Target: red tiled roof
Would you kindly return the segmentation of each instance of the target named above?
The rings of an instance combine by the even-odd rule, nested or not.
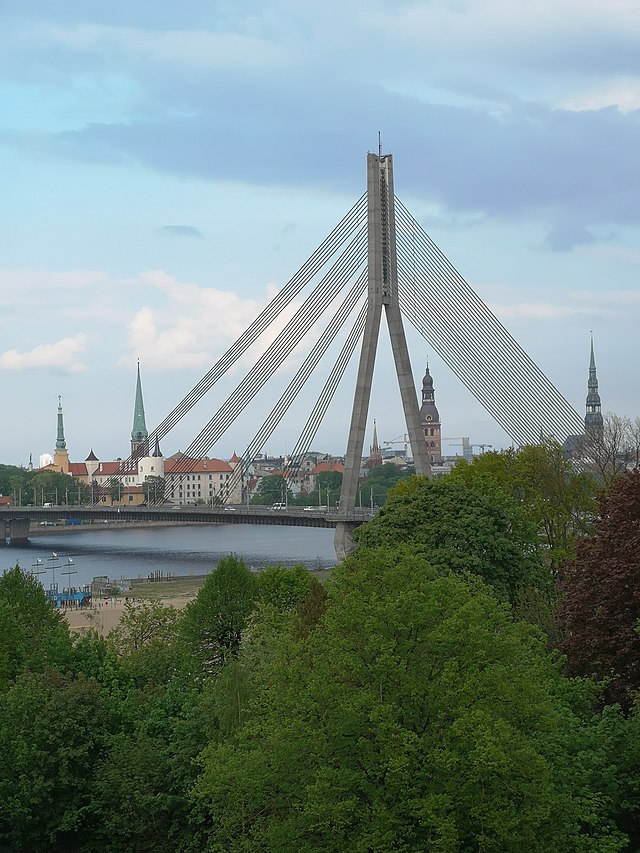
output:
[[[87,475],[87,468],[85,462],[69,462],[69,473],[73,476],[81,477]]]
[[[321,473],[336,472],[344,474],[345,469],[343,464],[339,462],[323,461],[314,467],[310,472],[311,475],[316,475]]]
[[[166,475],[185,473],[231,473],[233,470],[229,464],[219,459],[212,458],[206,459],[189,459],[183,455],[177,459],[173,457],[165,460],[164,469]]]

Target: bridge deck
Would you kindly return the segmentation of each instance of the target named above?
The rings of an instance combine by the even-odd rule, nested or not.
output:
[[[34,522],[76,522],[107,521],[113,523],[120,521],[147,521],[179,523],[213,523],[294,526],[334,528],[338,522],[347,522],[356,526],[372,518],[372,510],[368,508],[358,508],[350,513],[342,513],[336,509],[310,509],[299,507],[280,509],[258,506],[212,507],[130,507],[93,507],[55,506],[51,507],[12,507],[0,509],[0,520],[21,519],[27,518]]]

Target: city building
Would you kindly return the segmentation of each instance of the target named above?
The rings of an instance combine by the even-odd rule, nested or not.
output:
[[[435,395],[433,381],[429,371],[429,366],[427,362],[426,371],[422,383],[422,401],[419,414],[424,435],[430,455],[431,465],[440,465],[442,460],[441,439],[441,425],[439,413],[435,403]]]

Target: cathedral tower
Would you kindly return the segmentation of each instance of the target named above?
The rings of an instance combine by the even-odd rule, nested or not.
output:
[[[425,439],[432,464],[441,464],[442,459],[441,446],[441,428],[440,417],[435,402],[435,395],[432,378],[427,365],[422,384],[422,402],[419,414]]]
[[[588,385],[588,393],[586,398],[585,431],[586,436],[603,430],[603,417],[601,413],[601,402],[598,390],[598,384],[593,345],[593,337],[591,337],[590,352],[590,359]]]
[[[57,436],[53,463],[62,473],[69,474],[69,460],[64,433],[63,412],[61,404],[61,397],[59,396],[57,416]]]
[[[131,434],[131,455],[133,458],[148,457],[149,451],[148,432],[146,426],[140,375],[139,362],[138,361],[135,401],[134,407],[133,428]]]

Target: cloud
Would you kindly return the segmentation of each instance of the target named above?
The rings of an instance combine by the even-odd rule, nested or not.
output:
[[[204,236],[200,230],[195,226],[183,225],[165,225],[159,229],[159,233],[174,237],[184,237],[200,239],[204,239]]]
[[[29,351],[21,353],[14,349],[6,351],[0,355],[0,370],[13,371],[35,370],[43,368],[47,368],[66,373],[76,373],[86,370],[85,365],[77,357],[86,350],[86,334],[81,333],[70,337],[66,337],[54,343],[38,345]]]
[[[140,280],[164,298],[160,304],[154,298],[154,307],[144,306],[138,309],[127,325],[127,354],[120,359],[120,364],[133,364],[138,357],[143,359],[148,370],[173,370],[185,368],[200,368],[210,365],[216,356],[236,340],[259,311],[259,304],[256,300],[240,298],[237,294],[213,288],[201,288],[194,284],[182,283],[160,270],[141,273]]]
[[[545,240],[545,246],[555,252],[568,251],[577,246],[583,246],[595,243],[595,237],[587,228],[582,225],[574,223],[561,223],[552,227]]]

